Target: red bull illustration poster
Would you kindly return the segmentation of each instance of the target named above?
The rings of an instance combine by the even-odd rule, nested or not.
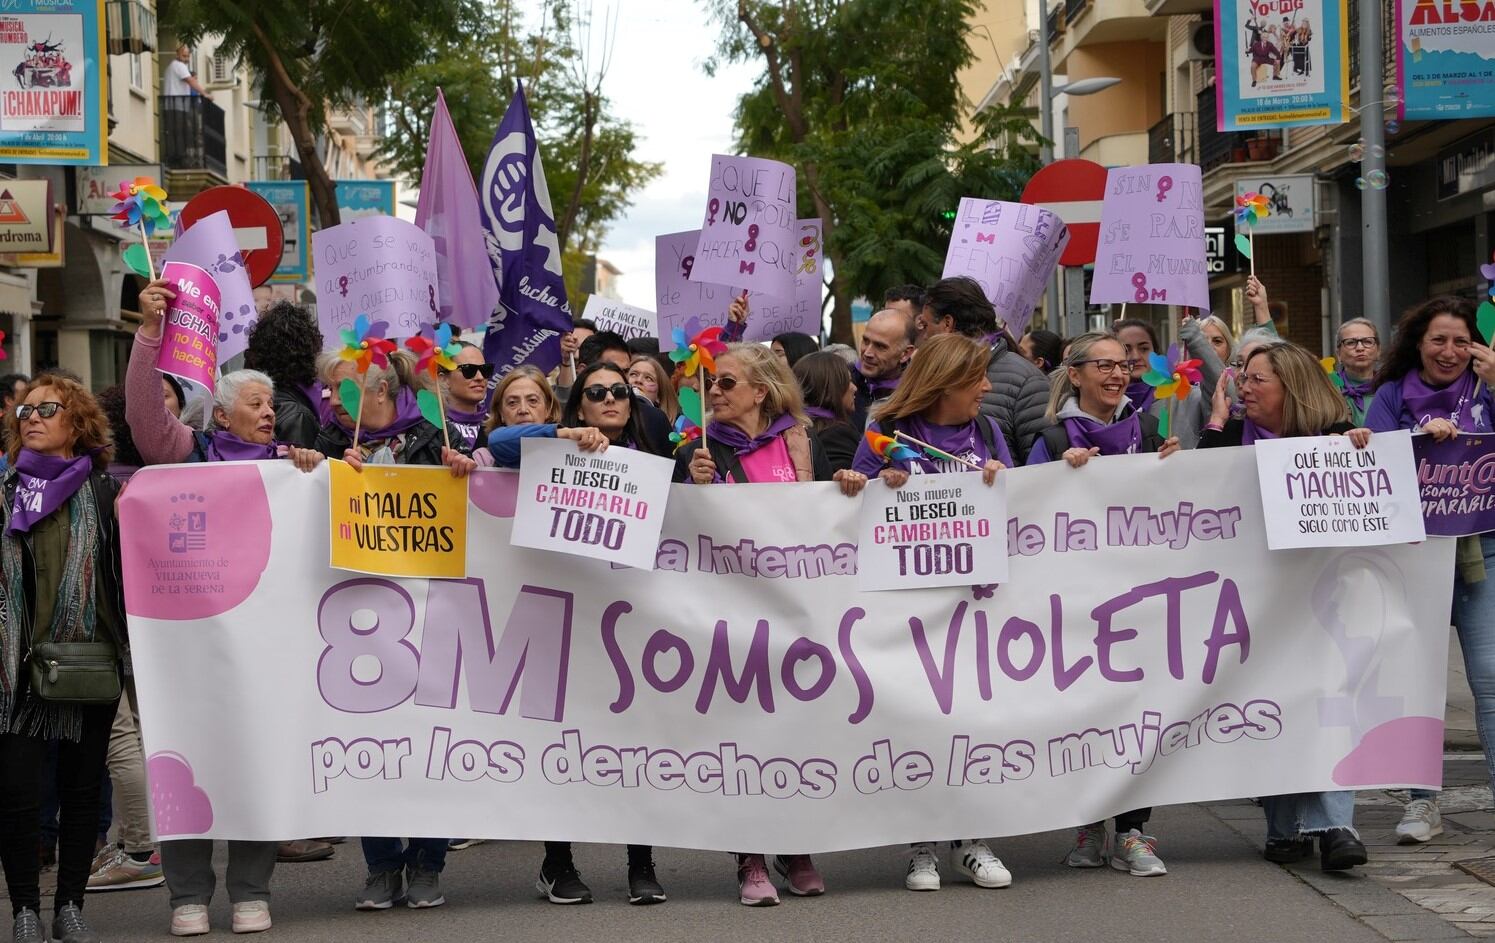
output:
[[[0,12],[0,162],[100,165],[107,164],[107,101],[104,86],[103,0],[12,0]]]

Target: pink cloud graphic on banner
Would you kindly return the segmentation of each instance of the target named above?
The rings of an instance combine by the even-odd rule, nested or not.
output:
[[[227,613],[248,598],[258,585],[269,560],[271,545],[271,515],[263,480],[257,465],[245,463],[144,469],[135,475],[119,503],[120,530],[126,545],[123,557],[126,606],[129,615],[172,620],[197,620]]]
[[[510,518],[514,516],[517,497],[518,474],[505,471],[482,471],[472,475],[469,487],[469,496],[472,503],[490,516],[498,518]]]
[[[213,823],[212,804],[206,792],[195,784],[195,777],[190,763],[178,754],[167,752],[152,754],[147,764],[156,827],[161,837],[201,834],[209,830]]]
[[[1368,732],[1351,752],[1337,763],[1332,773],[1335,783],[1347,787],[1396,783],[1410,783],[1436,785],[1442,782],[1444,724],[1440,718],[1412,716],[1400,718],[1383,723]]]

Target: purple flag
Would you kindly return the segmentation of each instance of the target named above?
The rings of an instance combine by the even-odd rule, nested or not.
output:
[[[483,346],[485,358],[496,365],[495,381],[520,364],[529,363],[546,372],[560,364],[559,338],[573,327],[563,279],[561,253],[542,164],[522,86],[516,82],[516,93],[497,131],[483,168],[479,202],[489,258],[499,285],[499,304],[488,323]]]
[[[1474,433],[1459,435],[1439,443],[1429,435],[1417,435],[1412,438],[1426,532],[1430,536],[1461,536],[1495,531],[1495,435]]]
[[[499,292],[485,249],[484,231],[475,187],[440,88],[433,118],[416,213],[416,225],[430,235],[435,243],[437,272],[440,286],[439,320],[464,328],[474,328],[487,323],[498,304]]]

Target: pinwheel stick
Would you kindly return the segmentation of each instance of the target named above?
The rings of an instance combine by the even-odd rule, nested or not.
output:
[[[711,409],[709,402],[709,387],[710,375],[704,368],[698,372],[701,378],[702,388],[701,402],[702,406],[702,420],[700,429],[701,437],[700,448],[709,452],[709,447],[707,435],[707,427],[710,421]]]
[[[1254,263],[1254,224],[1248,228],[1248,243],[1251,251],[1248,258],[1249,264],[1249,270],[1251,277],[1255,278]]]
[[[154,265],[149,245],[149,240],[145,228],[144,217],[136,224],[142,237],[142,245],[147,257],[148,269],[150,273],[150,279],[153,280],[156,278]]]
[[[444,397],[443,388],[446,384],[438,377],[435,385],[438,404],[443,420],[441,426],[445,448],[449,451],[451,448],[447,423],[445,422],[446,408],[444,402]]]
[[[357,451],[361,427],[362,416],[366,399],[367,385],[367,372],[366,370],[360,374],[360,395],[352,442],[352,448]]]
[[[983,471],[984,467],[981,463],[954,455],[911,436],[901,431],[895,430],[895,437],[912,443],[923,449],[928,453],[965,465],[977,471]]]

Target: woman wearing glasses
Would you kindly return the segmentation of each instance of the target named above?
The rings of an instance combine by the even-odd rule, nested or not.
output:
[[[444,397],[448,424],[461,435],[462,442],[461,449],[470,452],[476,447],[489,412],[488,380],[494,375],[495,365],[486,362],[480,348],[468,342],[460,342],[462,348],[455,358],[456,369],[445,373],[440,381],[445,383]]]
[[[48,700],[30,685],[28,661],[34,647],[44,643],[112,642],[118,656],[125,652],[125,624],[115,503],[120,486],[105,472],[113,453],[107,418],[89,392],[73,380],[50,374],[38,377],[23,401],[5,420],[8,466],[5,476],[0,562],[8,605],[0,608],[0,855],[13,914],[15,943],[41,943],[49,939],[40,918],[40,819],[42,772],[50,740],[57,743],[56,785],[61,810],[52,938],[62,943],[95,943],[99,938],[80,915],[95,845],[106,754],[118,702],[81,705]],[[161,402],[159,383],[153,394]]]
[[[1377,432],[1404,429],[1425,432],[1440,442],[1460,433],[1492,431],[1492,386],[1495,382],[1495,353],[1481,341],[1473,303],[1464,299],[1444,296],[1430,300],[1408,314],[1398,326],[1385,363],[1377,378],[1378,385],[1365,423]],[[1495,532],[1458,538],[1452,613],[1476,706],[1476,720],[1491,780],[1495,779],[1495,646]],[[1414,789],[1396,831],[1400,843],[1424,843],[1443,831],[1436,792]]]
[[[1366,318],[1354,318],[1343,323],[1338,331],[1336,341],[1336,371],[1343,383],[1343,393],[1351,414],[1351,422],[1358,426],[1365,425],[1371,400],[1375,390],[1375,374],[1380,355],[1380,340],[1377,328]]]
[[[1345,434],[1358,449],[1370,442],[1371,429],[1350,427],[1347,403],[1328,378],[1317,357],[1295,344],[1279,341],[1260,345],[1250,353],[1237,380],[1244,408],[1243,417],[1230,419],[1224,389],[1217,391],[1210,422],[1201,438],[1201,448],[1251,445],[1262,439]],[[1313,837],[1318,836],[1321,870],[1344,871],[1367,861],[1366,851],[1353,827],[1354,794],[1348,790],[1262,797],[1268,826],[1264,858],[1277,863],[1293,862],[1313,855]]]

